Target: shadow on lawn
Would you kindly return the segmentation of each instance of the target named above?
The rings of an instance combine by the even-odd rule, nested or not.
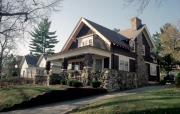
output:
[[[180,112],[180,107],[175,107],[177,108],[166,108],[162,109],[164,108],[156,109],[146,110],[138,111],[134,111],[126,113],[123,114],[179,114]],[[120,114],[118,112],[115,114]]]
[[[122,96],[121,99],[117,100],[119,99],[111,101],[110,102],[101,104],[88,107],[85,107],[81,109],[78,109],[72,110],[76,112],[77,110],[77,112],[80,111],[84,111],[90,109],[92,110],[95,109],[102,107],[110,106],[126,103],[130,103],[128,104],[134,103],[135,105],[135,103],[140,101],[141,102],[145,102],[143,103],[147,102],[148,104],[148,101],[164,100],[175,99],[180,99],[180,96],[173,97],[167,96],[169,97],[155,98],[157,97],[153,98],[144,98],[134,99],[130,100],[125,98],[125,100],[123,100]],[[142,113],[145,114],[147,113]],[[154,114],[156,113],[151,113]]]
[[[5,112],[18,109],[24,109],[32,107],[41,106],[39,105],[44,105],[48,104],[55,103],[63,101],[67,101],[76,99],[85,97],[94,95],[98,95],[107,93],[107,90],[106,89],[102,89],[98,88],[100,89],[88,88],[67,88],[69,89],[61,90],[53,90],[42,95],[40,95],[27,101],[25,101],[20,104],[16,104],[9,108],[5,108],[0,112]],[[25,98],[29,98],[28,97],[22,90],[18,90],[23,94],[21,95]]]

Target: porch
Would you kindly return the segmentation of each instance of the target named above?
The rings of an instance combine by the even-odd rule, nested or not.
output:
[[[83,70],[84,67],[88,67],[92,68],[93,71],[101,71],[105,68],[111,68],[111,52],[106,50],[101,49],[90,46],[84,46],[86,47],[81,47],[76,49],[70,50],[66,52],[62,52],[51,56],[46,60],[51,62],[51,69],[53,73],[59,73],[64,70]]]

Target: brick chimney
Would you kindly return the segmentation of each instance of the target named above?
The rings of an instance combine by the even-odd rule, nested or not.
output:
[[[142,24],[140,19],[137,17],[133,17],[131,20],[131,25],[133,30],[137,30],[140,26]]]

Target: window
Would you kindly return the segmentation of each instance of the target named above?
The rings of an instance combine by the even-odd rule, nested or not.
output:
[[[89,45],[92,46],[93,46],[93,42],[92,39],[89,39]]]
[[[156,76],[157,72],[156,69],[156,65],[154,64],[150,64],[150,74]]]
[[[129,66],[128,61],[125,61],[124,64],[124,71],[129,71],[128,68],[129,70]]]
[[[89,45],[89,43],[87,39],[85,42],[85,46]]]
[[[129,71],[129,62],[128,61],[120,60],[119,63],[119,70],[125,71]]]
[[[146,46],[142,45],[142,55],[145,55],[145,47]]]
[[[85,46],[85,43],[83,41],[81,44],[81,47]]]
[[[125,61],[121,60],[120,60],[119,64],[120,62],[119,69],[120,70],[124,70],[124,62]]]
[[[68,68],[66,69],[71,70],[72,68],[72,64],[68,64]]]

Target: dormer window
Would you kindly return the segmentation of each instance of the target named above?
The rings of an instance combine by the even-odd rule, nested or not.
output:
[[[142,55],[145,55],[145,45],[142,45]]]
[[[93,34],[89,34],[91,35],[88,35],[81,37],[78,38],[78,47],[89,46],[93,46],[93,41],[94,37],[93,39]]]

